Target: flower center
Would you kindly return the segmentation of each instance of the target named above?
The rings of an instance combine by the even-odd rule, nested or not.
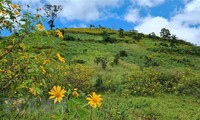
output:
[[[93,100],[93,102],[96,102],[94,103],[98,102],[98,98],[94,97]]]
[[[56,92],[55,96],[58,98],[59,96],[60,98],[60,93]]]

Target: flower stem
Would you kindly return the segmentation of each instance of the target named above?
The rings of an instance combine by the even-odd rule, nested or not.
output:
[[[90,120],[92,120],[92,108],[91,106],[90,116]]]

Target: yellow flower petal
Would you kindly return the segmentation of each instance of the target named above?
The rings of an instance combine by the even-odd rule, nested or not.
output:
[[[52,99],[56,97],[55,96],[51,96],[48,98]]]

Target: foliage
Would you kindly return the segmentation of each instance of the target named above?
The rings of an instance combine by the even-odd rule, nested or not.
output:
[[[119,30],[119,37],[122,38],[124,37],[124,31],[121,27]]]
[[[171,38],[171,34],[169,30],[165,28],[162,28],[160,34],[160,35],[162,39],[169,40]]]
[[[120,50],[119,53],[120,57],[127,57],[128,55],[128,53],[124,50]]]
[[[156,70],[152,68],[147,68],[143,70],[137,69],[130,73],[129,78],[129,79],[122,82],[122,95],[130,95],[128,94],[135,95],[144,95],[144,96],[148,95],[152,95],[159,94],[162,92],[168,93],[183,94],[187,94],[199,96],[198,92],[200,89],[198,89],[199,85],[198,79],[191,70],[186,70],[168,71],[164,71]],[[192,83],[188,83],[189,80]],[[192,89],[191,87],[192,85]]]
[[[66,68],[64,73],[65,79],[65,83],[69,83],[71,85],[76,88],[78,88],[82,90],[86,90],[85,91],[89,90],[90,84],[90,79],[93,77],[94,69],[88,66],[82,65],[83,64],[79,64],[71,66],[67,69]]]
[[[1,0],[0,9],[0,15],[1,13],[0,22],[1,26],[0,27],[0,31],[1,29],[0,34],[3,29],[4,28],[11,32],[14,30],[16,30],[17,26],[20,26],[20,20],[18,19],[20,15],[21,9],[19,5],[13,4],[12,3],[10,0]]]
[[[105,70],[107,66],[107,61],[105,57],[96,57],[94,61],[97,65],[98,64],[101,63],[102,69]]]
[[[105,31],[109,34],[115,34],[116,32],[116,31],[108,29],[103,29],[97,28],[93,29],[85,28],[67,28],[63,30],[67,33],[85,33],[95,35],[101,35],[103,31]]]
[[[104,91],[105,87],[103,83],[103,81],[101,77],[99,76],[96,80],[94,87],[97,91]]]
[[[63,39],[63,40],[68,41],[74,41],[75,39],[73,36],[65,35]]]
[[[149,55],[145,56],[145,64],[144,62],[145,66],[146,67],[159,66],[160,62],[160,61],[157,60],[154,56],[155,55]]]

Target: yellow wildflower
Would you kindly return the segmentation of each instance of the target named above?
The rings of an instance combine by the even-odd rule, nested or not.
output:
[[[13,73],[9,70],[7,70],[6,72],[7,74],[11,74]]]
[[[61,102],[61,101],[65,95],[64,94],[66,93],[66,90],[63,89],[61,90],[61,86],[53,86],[52,90],[50,92],[48,92],[51,96],[49,97],[50,99],[54,99],[54,105],[58,101],[58,102]],[[55,98],[55,99],[54,98]]]
[[[7,26],[7,23],[4,21],[2,21],[3,26]]]
[[[44,28],[41,24],[37,24],[37,27],[39,31],[43,31],[44,29]]]
[[[45,61],[44,59],[43,64],[49,64],[50,62],[50,60],[48,59],[46,60]]]
[[[11,7],[14,9],[19,9],[20,7],[19,6],[15,4],[11,4]]]
[[[65,61],[63,57],[62,58],[58,52],[56,55],[58,58],[60,62],[65,63]]]
[[[8,14],[4,11],[0,10],[0,14],[4,15]]]
[[[15,13],[15,15],[19,16],[21,14],[17,11],[13,12]]]
[[[42,74],[46,74],[46,72],[43,66],[40,66],[40,71],[41,69]]]
[[[79,95],[80,94],[76,91],[73,91],[72,94],[73,96],[78,97]]]
[[[89,96],[90,97],[85,98],[89,101],[88,104],[89,105],[95,108],[98,107],[102,106],[101,105],[101,99],[102,101],[101,95],[98,95],[94,92],[92,92],[92,96],[90,93]]]
[[[29,90],[29,91],[32,95],[36,96],[36,91],[34,87],[30,87]]]
[[[61,31],[60,30],[56,30],[57,34],[59,38],[63,38],[63,35]]]
[[[79,95],[80,94],[76,91],[79,89],[75,88],[74,87],[74,91],[72,93],[73,96],[78,97]]]

